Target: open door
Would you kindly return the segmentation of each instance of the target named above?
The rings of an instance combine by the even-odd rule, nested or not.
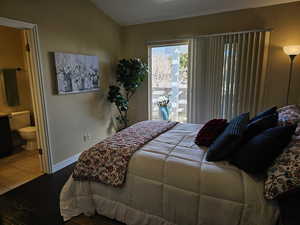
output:
[[[46,173],[51,172],[50,161],[51,163],[51,158],[49,152],[49,141],[46,116],[45,106],[43,92],[43,84],[41,78],[39,74],[41,75],[41,68],[38,66],[41,66],[39,53],[38,49],[37,28],[33,29],[23,29],[23,36],[25,52],[25,61],[29,76],[31,91],[32,102],[33,104],[34,118],[37,129],[37,140],[40,162],[42,171]]]

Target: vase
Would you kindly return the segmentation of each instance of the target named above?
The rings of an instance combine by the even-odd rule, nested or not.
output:
[[[159,110],[161,119],[164,120],[169,120],[169,108],[166,106],[159,106]]]

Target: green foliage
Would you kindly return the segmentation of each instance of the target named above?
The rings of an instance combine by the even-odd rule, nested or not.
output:
[[[125,97],[124,98],[120,92],[120,87],[111,85],[113,86],[110,86],[108,96],[108,100],[116,105],[118,109],[120,109],[121,112],[128,110],[128,102]]]
[[[188,78],[188,64],[189,60],[188,57],[188,53],[182,53],[181,55],[180,53],[179,66],[180,74],[181,74],[180,76],[182,80],[181,79],[181,83],[182,81],[186,81]]]
[[[121,129],[126,128],[129,122],[127,117],[128,107],[129,101],[138,88],[142,83],[147,75],[148,71],[148,67],[146,63],[144,63],[139,59],[133,58],[135,59],[124,59],[120,60],[117,66],[117,85],[113,85],[109,87],[108,100],[116,105],[119,112],[119,116],[115,119],[122,125]]]
[[[184,54],[180,54],[180,70],[182,70],[182,71],[186,69],[188,66],[188,53],[182,53]]]
[[[148,66],[139,59],[131,59],[127,60],[125,59],[121,59],[117,67],[117,82],[118,82],[123,85],[123,86],[126,91],[134,93],[139,85],[142,83],[148,72]]]

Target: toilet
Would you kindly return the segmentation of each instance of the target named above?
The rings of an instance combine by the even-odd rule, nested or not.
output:
[[[30,111],[22,111],[20,112],[15,112],[11,113],[10,118],[10,127],[12,131],[18,131],[22,139],[26,140],[26,144],[25,149],[28,150],[36,150],[37,148],[36,135],[36,127],[34,126],[29,126],[31,125],[30,116]]]

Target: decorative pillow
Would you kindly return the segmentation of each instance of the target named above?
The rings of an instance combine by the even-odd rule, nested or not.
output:
[[[224,131],[213,143],[210,147],[207,153],[206,160],[209,161],[220,161],[226,159],[226,157],[230,156],[236,149],[238,145],[242,142],[242,136],[246,129],[249,121],[249,113],[245,113],[238,116],[231,120],[229,124]]]
[[[198,133],[196,138],[195,139],[195,143],[200,146],[202,145],[203,146],[209,147],[213,142],[225,129],[228,124],[226,119],[214,119],[209,121],[200,129],[200,130]]]
[[[278,110],[279,116],[278,120],[279,124],[280,125],[282,126],[296,124],[300,122],[300,107],[296,105],[288,105],[290,106],[283,107]]]
[[[275,106],[271,108],[266,110],[266,111],[261,112],[256,115],[255,117],[250,120],[250,123],[265,116],[270,115],[271,115],[277,112],[277,106]]]
[[[285,195],[295,190],[300,187],[300,146],[292,146],[291,147],[292,143],[276,160],[273,166],[268,169],[268,174],[267,178],[265,182],[265,195],[266,199],[274,199],[282,195]]]
[[[265,182],[265,195],[266,199],[274,199],[281,196],[288,195],[295,190],[300,187],[300,122],[300,110],[299,106],[295,105],[291,105],[282,108],[278,110],[279,114],[279,125],[292,124],[298,124],[295,134],[292,141],[288,147],[284,151],[275,161],[275,163],[268,170],[268,174],[267,178]]]
[[[230,162],[246,172],[253,174],[257,174],[265,172],[268,168],[274,161],[282,152],[284,148],[288,145],[295,131],[296,125],[290,126],[281,126],[268,129],[253,138],[239,149],[233,156]]]
[[[247,128],[243,137],[243,143],[245,143],[249,141],[251,139],[265,130],[277,126],[278,122],[278,114],[276,111],[276,113],[261,117],[255,120],[247,125]]]

